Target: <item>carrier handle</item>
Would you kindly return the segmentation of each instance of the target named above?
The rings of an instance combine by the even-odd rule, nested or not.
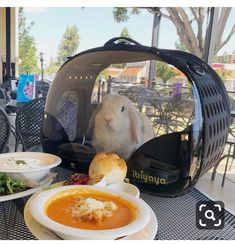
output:
[[[126,37],[115,37],[111,39],[104,44],[104,46],[108,46],[115,45],[115,42],[119,40],[124,40],[125,42],[125,44],[130,44],[128,43],[135,44],[137,46],[142,46],[141,44],[134,40],[130,38]]]

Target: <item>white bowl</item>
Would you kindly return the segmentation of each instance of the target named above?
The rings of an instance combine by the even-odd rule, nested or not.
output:
[[[30,211],[34,219],[42,225],[52,230],[63,239],[72,240],[78,239],[83,240],[95,240],[114,239],[135,233],[139,231],[147,225],[150,219],[150,214],[148,205],[141,199],[136,199],[136,198],[124,193],[120,194],[120,192],[111,189],[98,187],[87,185],[74,185],[72,186],[64,186],[48,190],[41,193],[32,200],[30,204]],[[91,230],[83,229],[67,226],[52,220],[47,216],[46,212],[46,206],[49,200],[62,196],[67,195],[78,193],[87,192],[99,192],[107,193],[113,196],[117,196],[122,198],[126,201],[130,203],[134,210],[136,215],[135,219],[130,223],[122,227],[117,228],[113,229],[103,230]]]
[[[123,192],[131,195],[137,198],[139,198],[140,194],[140,191],[139,190],[135,185],[123,182],[124,183],[115,183],[107,185],[106,187],[111,189]]]
[[[61,158],[55,155],[51,154],[44,153],[38,152],[16,152],[14,153],[8,153],[0,154],[0,172],[5,172],[7,175],[16,179],[29,180],[36,182],[38,182],[49,172],[51,168],[58,166],[61,162]],[[17,165],[16,160],[22,160],[25,162],[26,160],[30,160],[31,162],[27,164],[18,164]],[[35,165],[34,163],[32,160],[35,160]]]

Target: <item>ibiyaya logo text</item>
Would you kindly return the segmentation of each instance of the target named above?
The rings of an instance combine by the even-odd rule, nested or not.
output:
[[[166,184],[166,180],[165,179],[154,176],[149,175],[144,173],[144,172],[142,169],[140,172],[135,170],[132,170],[132,177],[143,181],[146,183],[152,183],[156,185],[162,184]]]

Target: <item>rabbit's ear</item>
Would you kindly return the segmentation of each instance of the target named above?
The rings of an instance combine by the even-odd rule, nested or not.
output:
[[[130,106],[129,109],[129,113],[131,134],[131,138],[133,143],[137,143],[138,144],[141,140],[141,119],[137,112],[133,106]]]

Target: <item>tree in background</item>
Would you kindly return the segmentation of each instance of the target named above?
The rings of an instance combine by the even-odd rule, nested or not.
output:
[[[31,74],[40,72],[38,66],[37,61],[37,54],[36,56],[37,51],[34,36],[30,35],[30,31],[32,27],[34,24],[34,22],[32,22],[28,25],[27,26],[24,10],[21,6],[19,9],[19,58],[21,61],[19,64],[19,73],[29,73]]]
[[[174,68],[163,62],[158,61],[156,65],[157,65],[157,69],[156,67],[157,72],[156,77],[160,77],[164,83],[165,85],[166,83],[166,82],[177,75],[178,73]]]
[[[209,8],[203,7],[192,7],[188,8],[176,7],[166,7],[162,8],[152,7],[146,7],[142,8],[132,8],[130,11],[131,14],[139,14],[142,9],[147,9],[149,12],[161,14],[161,16],[166,18],[170,20],[175,26],[177,30],[177,34],[188,52],[192,53],[199,57],[199,58],[203,58],[205,54],[205,38],[203,35],[203,31],[207,21],[208,12]],[[214,55],[216,55],[221,48],[225,46],[234,34],[235,30],[235,23],[233,26],[228,35],[223,39],[222,39],[225,27],[232,8],[230,7],[221,8],[218,24],[217,34]],[[127,8],[114,8],[113,13],[114,19],[118,22],[124,22],[128,20],[129,16],[129,12]]]
[[[227,52],[225,52],[220,56],[215,56],[213,60],[214,62],[223,63],[229,63],[229,56]]]
[[[109,74],[109,73],[108,69],[105,69],[101,71],[97,77],[97,80],[100,78],[107,80],[108,80]]]
[[[123,37],[131,38],[131,36],[129,32],[127,27],[124,27],[121,32],[120,36]]]
[[[178,50],[186,52],[188,51],[182,41],[178,38],[179,39],[175,42],[175,46],[176,50]]]
[[[62,39],[59,45],[57,55],[58,53],[58,65],[62,65],[67,59],[67,58],[72,56],[76,54],[78,47],[80,43],[80,40],[79,29],[74,25],[70,26],[67,26],[62,38]]]
[[[49,63],[49,64],[46,70],[45,71],[46,74],[51,75],[55,74],[59,69],[60,67],[53,58],[54,57],[51,57]]]
[[[114,18],[118,23],[125,22],[129,19],[129,17],[128,8],[124,7],[115,7],[113,10],[113,14]],[[135,14],[137,15],[142,11],[139,8],[135,7],[133,8],[131,8],[131,14]]]
[[[226,79],[230,76],[231,72],[231,70],[223,69],[219,69],[215,71],[218,73],[216,74],[218,74],[222,81],[226,81]]]

